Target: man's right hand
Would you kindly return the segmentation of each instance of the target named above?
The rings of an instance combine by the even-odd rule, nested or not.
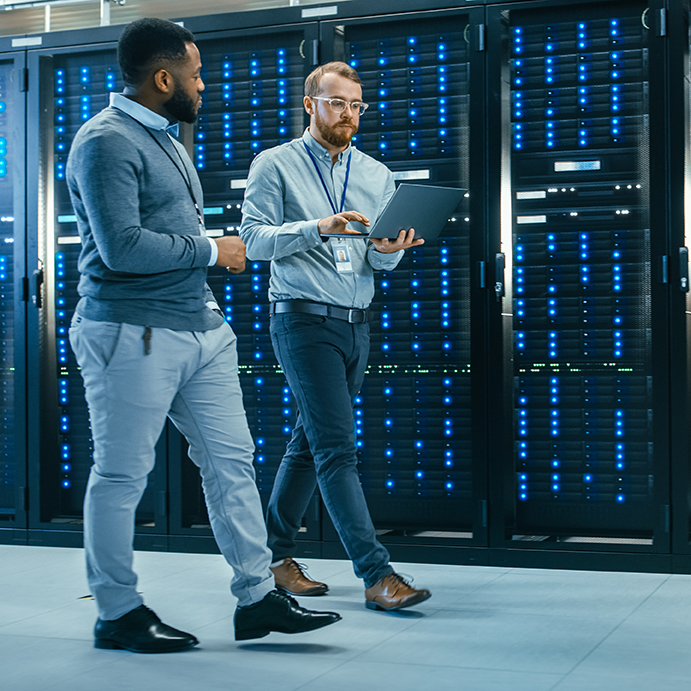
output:
[[[323,219],[318,222],[318,230],[321,235],[348,233],[356,235],[363,235],[359,231],[346,228],[347,223],[354,221],[359,222],[366,226],[370,225],[369,219],[360,213],[353,211],[345,211]]]
[[[244,271],[246,259],[246,248],[244,243],[240,237],[234,236],[225,236],[213,239],[218,246],[219,254],[215,265],[224,266],[230,272],[234,274],[238,274]]]

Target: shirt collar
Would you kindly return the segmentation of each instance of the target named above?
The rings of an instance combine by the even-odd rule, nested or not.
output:
[[[119,93],[110,93],[110,106],[122,111],[150,129],[166,131],[176,137],[178,136],[179,128],[178,123],[170,124],[168,120],[164,117],[135,101]]]
[[[309,131],[309,126],[303,134],[302,138],[305,143],[315,155],[319,159],[327,160],[331,164],[331,154],[320,144],[313,138]],[[343,162],[343,157],[347,154],[352,147],[352,141],[345,150],[339,153],[338,158],[339,162]]]

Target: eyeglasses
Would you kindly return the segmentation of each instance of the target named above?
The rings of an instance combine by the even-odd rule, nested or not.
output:
[[[359,116],[363,115],[369,106],[369,104],[360,101],[348,102],[337,98],[315,97],[309,97],[315,100],[319,100],[326,101],[334,112],[339,114],[344,112],[347,106],[350,106],[354,113],[356,112]]]

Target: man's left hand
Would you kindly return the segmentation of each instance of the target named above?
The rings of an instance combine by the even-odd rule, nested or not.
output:
[[[404,250],[424,244],[424,239],[414,239],[415,232],[412,227],[406,231],[401,229],[396,240],[384,239],[370,239],[378,252],[385,253],[393,253],[402,250]]]

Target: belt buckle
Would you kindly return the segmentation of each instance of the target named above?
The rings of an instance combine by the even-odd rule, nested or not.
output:
[[[348,323],[364,323],[364,318],[365,312],[362,310],[352,308],[348,310]]]

